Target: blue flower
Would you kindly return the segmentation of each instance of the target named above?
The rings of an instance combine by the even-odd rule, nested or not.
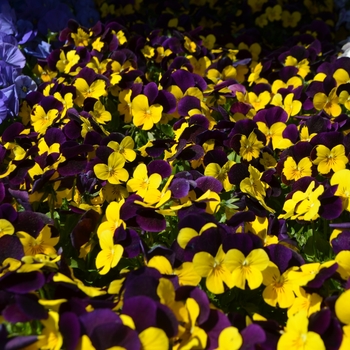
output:
[[[15,86],[18,97],[22,99],[26,97],[29,92],[34,91],[37,89],[37,85],[33,79],[32,80],[29,76],[23,75],[19,75],[15,80]]]

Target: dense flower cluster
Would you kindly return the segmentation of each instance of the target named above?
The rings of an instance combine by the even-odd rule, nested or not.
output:
[[[348,349],[350,345],[350,123],[350,59],[337,43],[337,30],[344,23],[334,11],[333,2],[326,0],[315,7],[312,1],[255,0],[239,1],[193,0],[181,2],[141,0],[105,1],[12,1],[0,0],[0,344],[6,349],[98,349]]]

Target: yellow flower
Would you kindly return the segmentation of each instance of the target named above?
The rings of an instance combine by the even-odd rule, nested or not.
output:
[[[267,253],[262,249],[258,248],[253,250],[245,257],[243,253],[239,250],[235,249],[230,249],[226,254],[225,260],[225,264],[232,272],[233,281],[233,285],[239,288],[244,290],[247,281],[250,289],[256,289],[262,284],[263,280],[263,276],[262,271],[266,269],[269,263],[269,259]]]
[[[56,65],[57,69],[61,72],[68,74],[73,66],[77,64],[80,58],[80,57],[76,52],[75,50],[68,51],[66,56],[64,52],[61,48],[60,59]]]
[[[288,319],[285,331],[280,338],[277,345],[277,350],[283,350],[287,349],[292,350],[302,350],[311,349],[324,350],[326,349],[322,339],[319,334],[308,330],[308,326],[309,322],[307,317],[306,312],[300,312],[293,316]]]
[[[78,28],[77,31],[77,33],[71,33],[71,36],[74,41],[76,47],[77,46],[88,46],[89,44],[89,37],[90,37],[89,33],[85,32],[82,28]]]
[[[131,105],[134,125],[138,127],[142,125],[142,130],[150,130],[154,125],[160,121],[162,116],[163,106],[156,104],[149,106],[148,97],[142,94],[140,94],[134,98]]]
[[[53,255],[57,253],[54,247],[59,241],[59,237],[55,237],[51,238],[51,226],[47,225],[40,231],[39,235],[35,238],[27,233],[22,231],[17,232],[16,234],[19,238],[23,246],[25,255],[36,256],[34,255],[40,254]]]
[[[307,77],[306,76],[310,71],[309,63],[307,59],[303,59],[299,63],[297,59],[292,56],[287,56],[286,60],[285,61],[285,66],[293,66],[297,68],[298,68],[298,70],[297,74],[303,78]]]
[[[317,92],[313,98],[313,102],[314,106],[317,110],[322,110],[322,109],[328,114],[333,117],[338,117],[341,113],[341,108],[339,104],[339,98],[336,94],[336,89],[338,88],[334,87],[331,91],[328,96],[322,92]]]
[[[248,138],[244,135],[243,134],[240,140],[240,145],[241,145],[239,153],[241,157],[249,162],[254,158],[259,158],[260,152],[260,151],[264,146],[262,142],[258,140],[256,135],[254,131],[252,131],[248,137]]]
[[[134,161],[136,157],[136,153],[133,149],[135,145],[134,140],[129,136],[127,136],[123,138],[123,140],[119,143],[115,141],[111,141],[106,145],[109,147],[113,149],[114,151],[119,153],[124,157],[125,161],[130,162]]]
[[[318,145],[316,149],[317,154],[317,158],[312,162],[317,165],[318,165],[317,170],[322,174],[328,174],[332,170],[336,172],[340,170],[345,169],[347,162],[348,164],[348,159],[345,154],[345,149],[344,145],[340,144],[333,147],[330,151],[330,149],[323,145]]]
[[[350,212],[350,184],[349,180],[350,176],[350,170],[346,169],[342,169],[335,172],[332,176],[330,180],[330,184],[333,185],[338,185],[337,189],[335,193],[336,196],[340,196],[342,201],[343,210],[346,210]]]
[[[243,339],[239,332],[237,328],[231,326],[222,330],[219,336],[218,341],[218,348],[215,349],[217,350],[236,350],[240,349],[243,342]]]
[[[289,278],[290,269],[286,271],[281,275],[278,267],[271,261],[268,266],[263,273],[263,283],[266,287],[263,292],[263,298],[266,303],[274,307],[278,304],[280,308],[286,308],[290,307],[293,303],[295,298],[294,290],[300,286],[295,284]]]
[[[297,164],[293,158],[294,157],[288,156],[286,160],[283,165],[283,169],[282,173],[285,175],[286,179],[290,181],[292,180],[296,181],[301,178],[305,176],[311,176],[312,174],[312,163],[309,157],[305,157],[300,160]]]
[[[286,10],[285,10],[283,11],[282,12],[281,18],[282,20],[282,24],[284,28],[290,27],[295,28],[298,23],[301,19],[301,13],[296,11],[295,11],[292,13]]]
[[[100,79],[95,80],[90,86],[88,84],[85,79],[81,78],[77,78],[74,83],[73,85],[76,87],[77,91],[77,96],[75,100],[78,106],[82,106],[85,99],[85,98],[90,97],[98,99],[102,96],[106,95],[106,84],[104,80]]]
[[[96,177],[102,180],[106,180],[112,184],[119,184],[128,180],[129,175],[126,169],[124,169],[125,161],[124,157],[120,153],[114,152],[109,155],[108,160],[108,165],[102,164],[102,163],[94,165],[94,170]]]
[[[208,164],[205,168],[204,175],[207,176],[211,176],[217,179],[222,183],[225,190],[225,191],[229,191],[233,188],[233,184],[229,183],[228,173],[230,169],[235,163],[236,162],[228,160],[223,166],[224,167],[220,167],[220,165],[216,163],[212,163]]]
[[[102,250],[98,254],[96,258],[96,267],[101,275],[107,274],[111,268],[113,268],[117,265],[121,258],[125,248],[118,244],[114,244],[113,239],[113,233],[107,230],[100,233],[99,238],[99,242]]]
[[[267,7],[265,11],[267,17],[270,22],[275,21],[277,21],[281,19],[281,16],[282,10],[281,6],[277,4],[273,7]]]
[[[202,277],[206,277],[206,286],[211,293],[217,294],[222,294],[225,290],[224,283],[231,289],[234,285],[234,279],[231,273],[233,266],[230,268],[226,263],[226,256],[221,245],[215,257],[207,252],[202,252],[196,253],[193,259],[193,266],[198,275]]]
[[[90,113],[93,118],[97,123],[102,124],[107,124],[105,123],[111,121],[112,117],[110,112],[108,111],[106,111],[105,107],[99,100],[97,101],[96,101],[93,107],[93,111],[90,111]]]
[[[166,334],[164,330],[159,328],[153,327],[149,327],[141,332],[139,335],[142,350],[159,350],[168,349],[169,347],[169,339]]]
[[[40,134],[45,134],[46,131],[48,127],[52,125],[54,121],[58,116],[58,110],[56,109],[52,109],[50,110],[46,113],[44,109],[41,105],[36,105],[33,110],[31,116],[31,121],[34,128],[34,130]]]
[[[152,204],[152,198],[159,197],[159,192],[158,188],[161,184],[162,178],[158,173],[153,173],[148,178],[148,172],[147,167],[143,162],[136,167],[134,171],[133,176],[127,183],[127,188],[129,192],[136,192],[136,194],[144,198],[146,202]]]

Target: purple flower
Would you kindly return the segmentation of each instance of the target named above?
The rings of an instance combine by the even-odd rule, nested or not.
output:
[[[0,60],[5,62],[9,65],[15,68],[24,68],[26,60],[24,56],[19,49],[19,48],[9,43],[5,42],[4,41],[0,47]]]
[[[0,3],[0,32],[5,33],[11,35],[16,33],[15,18],[16,20],[15,12],[10,6],[7,0],[1,0]]]

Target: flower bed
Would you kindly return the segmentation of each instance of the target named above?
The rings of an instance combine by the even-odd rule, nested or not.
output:
[[[180,2],[134,1],[27,1],[0,2],[1,75],[0,86],[0,342],[7,349],[346,349],[350,348],[350,167],[350,59],[344,42],[344,8],[338,17],[331,0],[314,6],[313,2],[252,0],[238,1],[193,0]]]

